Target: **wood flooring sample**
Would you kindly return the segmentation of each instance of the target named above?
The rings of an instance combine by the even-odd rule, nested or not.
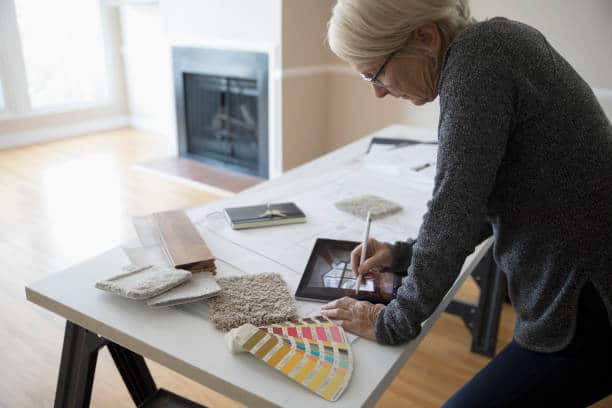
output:
[[[189,270],[193,272],[209,271],[215,273],[214,257],[191,221],[183,211],[168,211],[154,214],[159,230],[164,249],[170,261],[174,267]]]

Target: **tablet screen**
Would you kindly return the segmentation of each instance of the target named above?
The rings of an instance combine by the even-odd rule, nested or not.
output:
[[[363,275],[358,295],[355,290],[357,279],[352,269],[350,259],[351,251],[360,243],[351,241],[344,241],[325,239],[317,239],[296,293],[296,298],[308,300],[329,301],[345,296],[349,296],[357,299],[386,304],[393,298],[394,290],[401,282],[400,277],[385,271],[372,271]]]

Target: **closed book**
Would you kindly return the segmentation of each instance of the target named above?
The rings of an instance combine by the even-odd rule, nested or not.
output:
[[[271,226],[287,224],[302,223],[306,221],[306,216],[293,202],[280,203],[238,207],[234,207],[223,209],[228,221],[233,229],[241,229]]]

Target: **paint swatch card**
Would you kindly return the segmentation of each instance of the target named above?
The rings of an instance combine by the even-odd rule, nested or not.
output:
[[[258,327],[248,324],[242,326],[229,332],[226,336],[230,349],[235,352],[245,351],[250,353],[303,386],[329,401],[336,401],[342,394],[347,387],[353,371],[353,358],[349,343],[343,329],[322,316],[302,319],[262,327]]]

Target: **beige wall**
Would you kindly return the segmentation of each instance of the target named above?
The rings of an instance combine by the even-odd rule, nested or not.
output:
[[[325,65],[331,53],[326,44],[326,25],[330,15],[330,11],[336,0],[283,0],[282,7],[282,17],[283,69],[298,67]]]
[[[379,99],[374,96],[371,86],[360,79],[358,75],[332,53],[326,42],[327,23],[336,0],[283,0],[282,24],[283,84],[283,136],[284,170],[289,169],[353,141],[367,134],[400,120],[401,116],[401,104],[391,98]]]
[[[402,106],[405,106],[406,102],[387,97],[381,99],[376,97],[371,86],[360,78],[357,72],[353,70],[330,50],[329,46],[325,44],[327,52],[327,63],[331,68],[329,86],[329,101],[330,109],[325,148],[325,152],[329,152],[393,123],[402,122]],[[332,8],[336,4],[336,0],[332,0]]]
[[[329,82],[328,73],[320,67],[325,66],[330,53],[325,44],[326,26],[334,0],[283,0],[282,7],[282,127],[283,143],[283,171],[316,158],[326,152],[326,143],[329,112]]]
[[[286,170],[313,159],[389,124],[397,121],[399,114],[398,105],[389,99],[379,101],[374,97],[370,86],[364,82],[330,51],[326,41],[326,27],[336,0],[283,0],[282,23],[283,87],[283,145],[284,169]]]
[[[328,116],[329,106],[327,98],[328,90],[328,79],[326,75],[309,75],[300,77],[283,79],[283,109],[283,170],[287,170],[314,159],[326,152],[325,140],[327,133]]]
[[[399,115],[399,106],[396,100],[389,98],[376,98],[370,85],[364,81],[356,74],[331,73],[330,77],[329,92],[329,117],[326,142],[324,146],[327,152],[349,143],[392,123],[396,123]]]

